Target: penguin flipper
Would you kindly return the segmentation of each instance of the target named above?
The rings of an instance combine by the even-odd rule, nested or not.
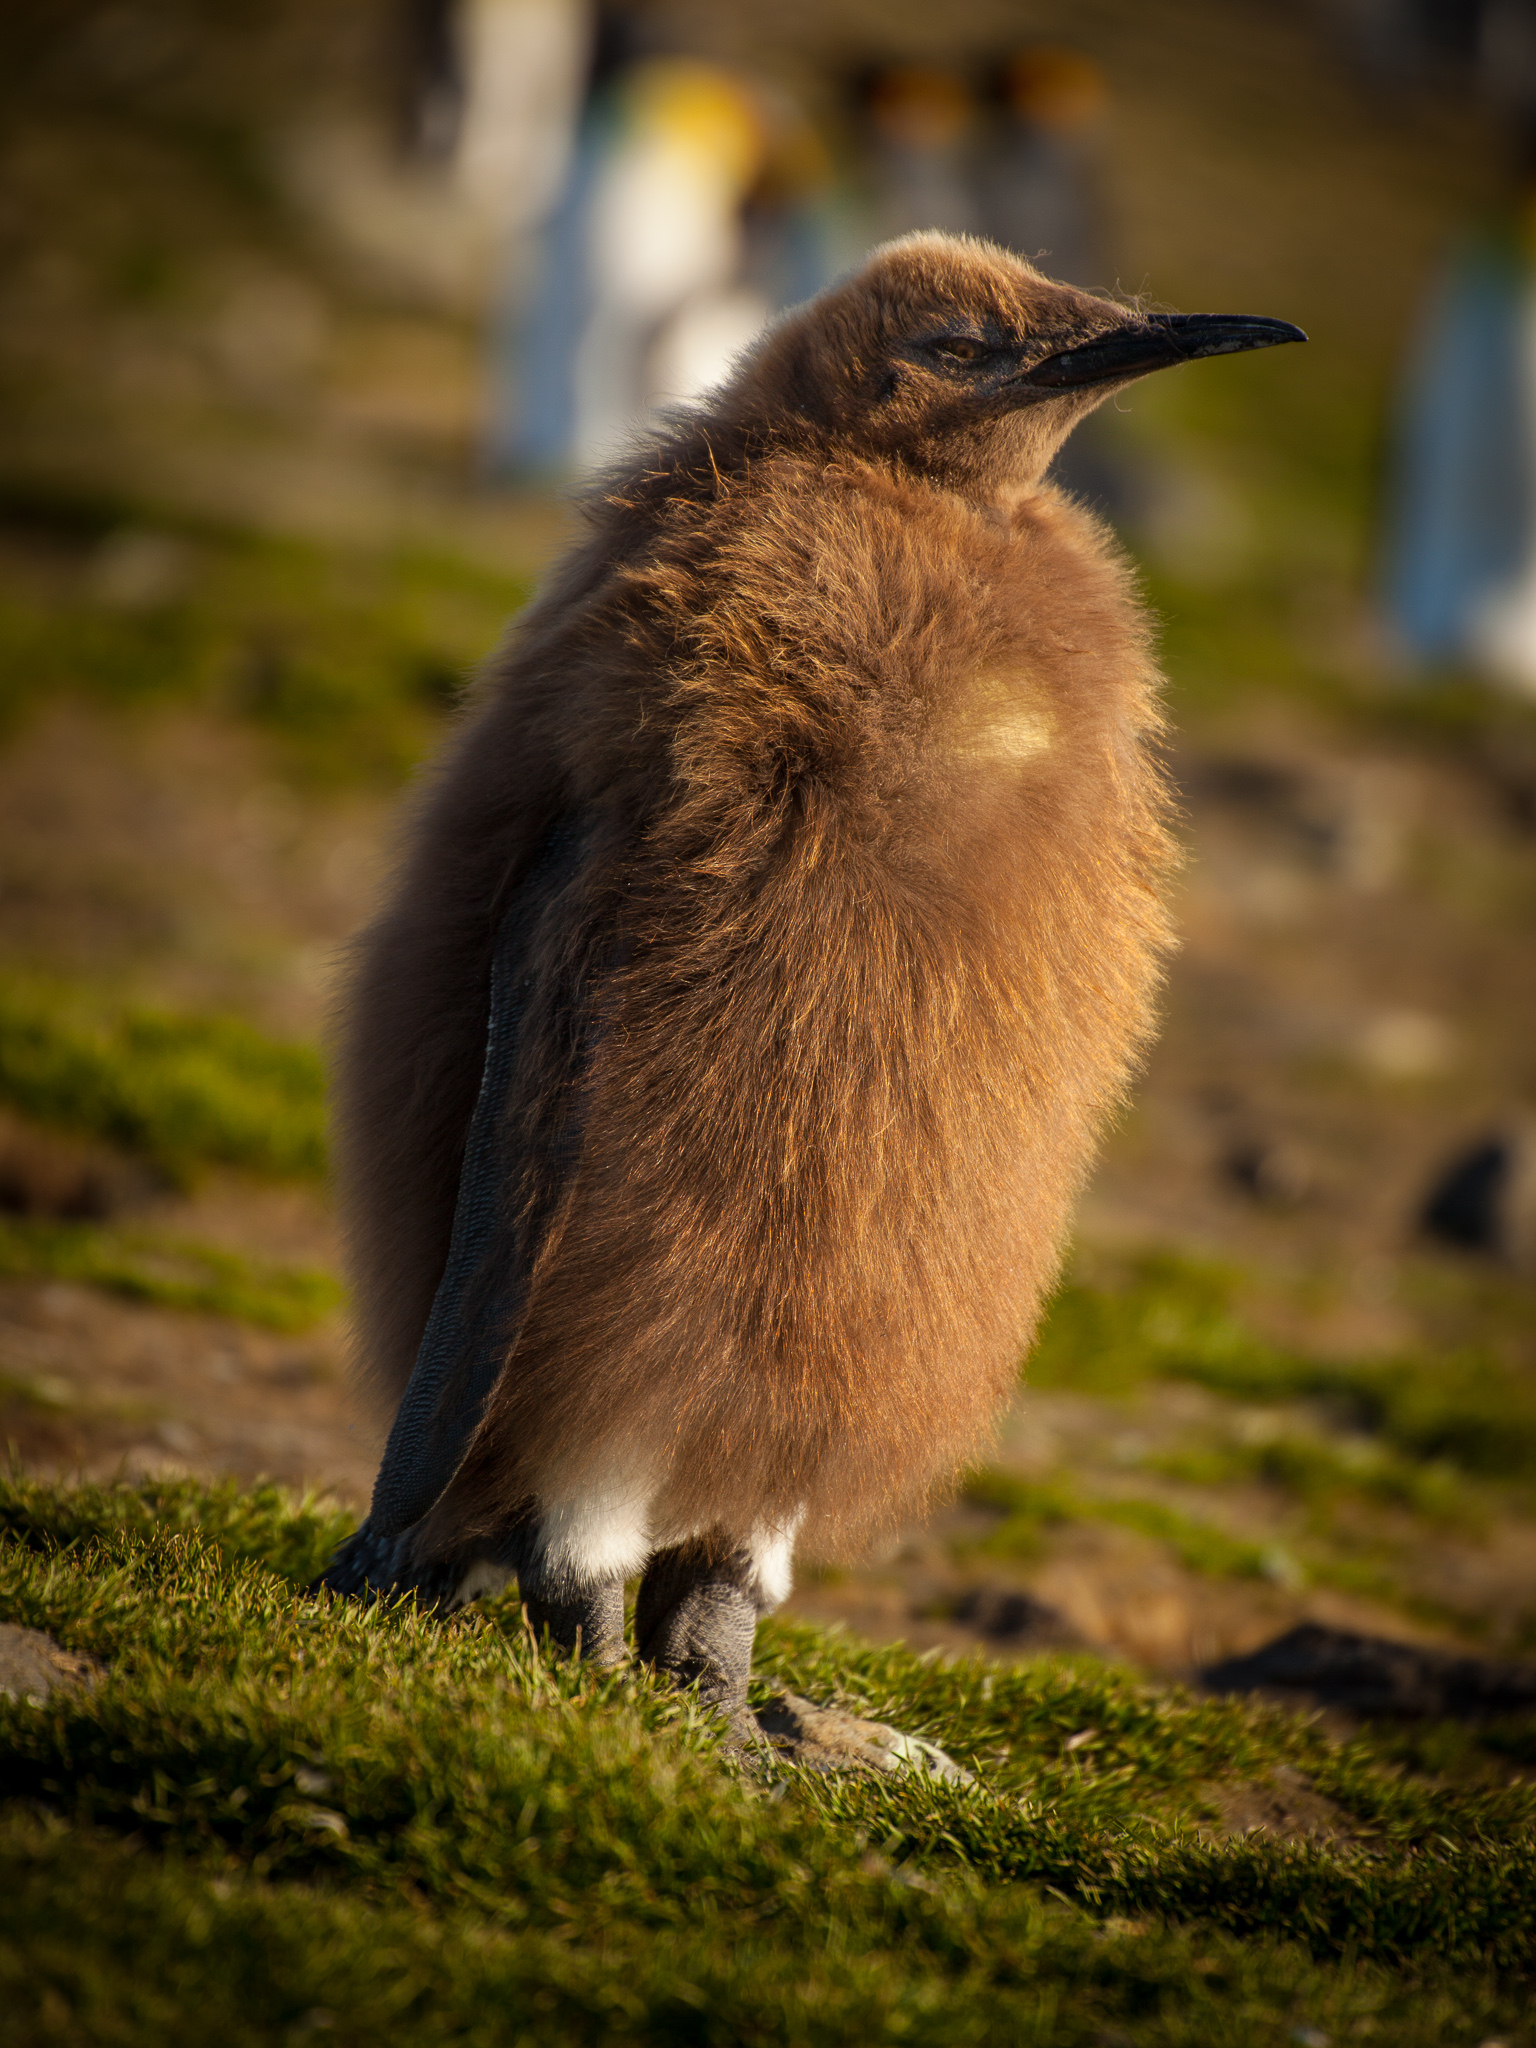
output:
[[[336,1550],[324,1570],[306,1588],[312,1596],[324,1593],[371,1602],[413,1595],[421,1611],[445,1618],[484,1592],[497,1591],[516,1575],[521,1580],[528,1559],[529,1525],[515,1524],[492,1548],[494,1555],[478,1555],[486,1546],[446,1556],[423,1556],[418,1543],[418,1531],[412,1528],[393,1536],[382,1536],[367,1519]]]
[[[408,1385],[398,1407],[378,1473],[367,1529],[372,1544],[387,1543],[426,1516],[454,1477],[480,1419],[505,1357],[505,1334],[521,1313],[536,1245],[523,1245],[487,1287],[484,1262],[501,1244],[502,1197],[508,1170],[502,1143],[505,1104],[515,1076],[532,978],[530,961],[536,933],[546,910],[578,872],[583,839],[578,820],[562,815],[551,825],[503,917],[495,948],[484,1068],[466,1143],[449,1251]]]
[[[439,1564],[423,1572],[416,1569],[409,1532],[392,1537],[381,1537],[367,1520],[338,1547],[325,1569],[307,1588],[313,1595],[323,1592],[370,1601],[414,1592],[424,1607],[439,1612],[450,1606],[458,1575],[449,1564]]]

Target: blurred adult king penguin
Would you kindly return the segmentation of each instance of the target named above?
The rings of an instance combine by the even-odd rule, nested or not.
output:
[[[1173,862],[1149,621],[1109,531],[1045,480],[1073,425],[1128,382],[1169,365],[1306,338],[1278,319],[1151,314],[1054,282],[995,246],[922,233],[894,243],[765,333],[719,390],[598,481],[585,501],[585,531],[518,624],[420,796],[392,897],[358,945],[338,1082],[339,1177],[366,1382],[392,1423],[368,1517],[320,1582],[344,1594],[410,1592],[443,1613],[516,1579],[530,1621],[558,1647],[610,1663],[625,1655],[624,1582],[638,1576],[636,1652],[728,1713],[743,1703],[757,1618],[787,1596],[794,1545],[842,1555],[911,1516],[974,1454],[1014,1383],[1099,1136],[1148,1042],[1169,924],[1163,894]]]

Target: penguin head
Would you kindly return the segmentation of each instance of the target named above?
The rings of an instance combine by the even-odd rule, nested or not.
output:
[[[1072,427],[1109,395],[1151,371],[1191,360],[1307,339],[1301,330],[1283,321],[1242,316],[1152,314],[1052,280],[1002,248],[972,239],[922,232],[882,246],[855,273],[784,317],[744,363],[725,398],[739,418],[825,444],[827,453],[888,461],[973,496],[1006,497],[1037,482]]]

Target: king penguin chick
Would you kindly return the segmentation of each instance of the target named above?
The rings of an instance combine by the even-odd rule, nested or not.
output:
[[[1109,532],[1043,479],[1063,438],[1102,398],[1154,368],[1305,337],[1278,320],[1145,314],[1051,281],[996,247],[925,233],[898,242],[766,332],[721,389],[591,490],[585,532],[521,620],[420,798],[393,898],[359,943],[337,1088],[339,1176],[366,1380],[393,1421],[368,1518],[320,1582],[349,1594],[411,1590],[443,1612],[516,1578],[533,1625],[601,1662],[624,1655],[624,1580],[638,1574],[637,1651],[727,1711],[743,1702],[757,1617],[785,1597],[794,1542],[842,1553],[912,1513],[976,1451],[1013,1383],[1099,1134],[1148,1040],[1168,923],[1161,892],[1173,864],[1148,621]]]

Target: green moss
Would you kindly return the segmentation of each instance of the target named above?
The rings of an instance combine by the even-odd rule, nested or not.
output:
[[[1149,1253],[1102,1280],[1071,1279],[1057,1291],[1026,1366],[1029,1384],[1111,1396],[1129,1392],[1150,1378],[1181,1375],[1185,1367],[1227,1366],[1234,1358],[1269,1358],[1271,1353],[1245,1330],[1234,1309],[1239,1276],[1227,1268],[1166,1253]]]
[[[202,1165],[225,1164],[277,1175],[316,1176],[325,1160],[324,1081],[320,1061],[311,1047],[274,1041],[236,1018],[179,1015],[111,1003],[85,989],[53,987],[12,978],[0,982],[0,1097],[40,1121],[96,1136],[147,1157],[178,1182]]]
[[[1189,1380],[1222,1395],[1266,1404],[1317,1397],[1338,1404],[1352,1422],[1406,1457],[1531,1486],[1536,1483],[1536,1383],[1486,1350],[1349,1359],[1319,1357],[1277,1346],[1257,1336],[1237,1312],[1242,1276],[1220,1265],[1159,1253],[1131,1262],[1113,1285],[1068,1284],[1057,1294],[1025,1372],[1030,1384],[1115,1396],[1158,1378]]]
[[[341,1525],[273,1494],[171,1487],[68,1490],[0,1483],[0,1613],[107,1663],[104,1683],[36,1706],[0,1702],[0,1977],[18,2038],[257,2041],[320,2030],[355,2039],[714,2042],[1292,2042],[1301,2030],[1414,2043],[1519,2039],[1533,1942],[1530,1790],[1422,1781],[1363,1742],[1332,1750],[1313,1723],[1272,1709],[1155,1690],[1103,1667],[936,1662],[795,1623],[764,1627],[759,1686],[786,1682],[937,1738],[980,1773],[975,1787],[790,1777],[773,1797],[721,1765],[714,1724],[640,1673],[545,1665],[510,1600],[439,1626],[396,1610],[313,1603],[295,1595]],[[1371,1838],[1371,1848],[1206,1839],[1191,1824],[1213,1778],[1262,1778],[1282,1763],[1303,1771]]]
[[[998,1510],[1002,1519],[977,1547],[989,1555],[1023,1559],[1037,1554],[1043,1529],[1053,1524],[1093,1521],[1129,1528],[1169,1547],[1187,1568],[1216,1576],[1271,1577],[1283,1575],[1285,1568],[1274,1548],[1241,1541],[1157,1501],[1137,1498],[1093,1498],[1058,1479],[1042,1482],[1023,1481],[997,1470],[971,1475],[963,1496],[972,1504]]]
[[[1480,1530],[1487,1518],[1454,1468],[1437,1461],[1419,1462],[1368,1439],[1352,1438],[1341,1442],[1292,1434],[1260,1442],[1218,1442],[1182,1448],[1144,1461],[1144,1469],[1192,1485],[1209,1486],[1258,1483],[1283,1491],[1323,1517],[1342,1499],[1360,1499],[1404,1509],[1442,1527]]]
[[[257,1261],[222,1249],[142,1232],[121,1233],[84,1225],[0,1216],[0,1276],[57,1279],[98,1287],[125,1298],[162,1307],[220,1315],[282,1331],[297,1331],[311,1326],[339,1308],[344,1295],[338,1282],[326,1272]]]

